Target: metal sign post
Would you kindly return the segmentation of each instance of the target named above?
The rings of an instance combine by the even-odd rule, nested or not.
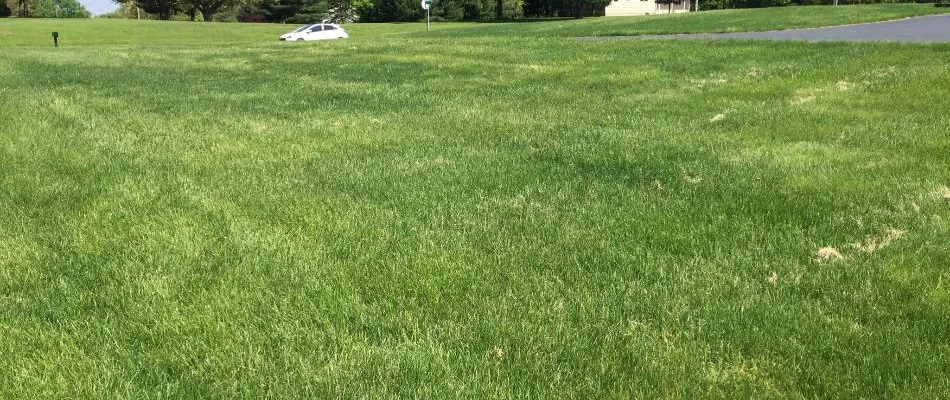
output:
[[[52,37],[54,41],[54,47],[58,47],[58,36],[59,36],[58,32],[52,32]]]
[[[430,10],[433,0],[422,0],[421,3],[422,8],[426,11],[426,31],[430,30]]]

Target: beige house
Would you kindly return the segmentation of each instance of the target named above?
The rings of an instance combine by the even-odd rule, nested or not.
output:
[[[605,16],[630,16],[650,14],[657,14],[689,12],[690,8],[690,0],[685,0],[678,4],[666,5],[668,4],[658,4],[653,0],[615,0],[605,7]]]

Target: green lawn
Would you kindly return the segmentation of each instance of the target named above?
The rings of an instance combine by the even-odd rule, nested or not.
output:
[[[442,32],[409,33],[423,25],[351,25],[352,39],[317,43],[278,43],[285,26],[95,20],[71,22],[86,38],[55,49],[25,32],[48,32],[55,20],[0,20],[0,360],[0,398],[752,398],[947,398],[950,394],[950,116],[950,44],[824,43],[741,41],[575,41],[564,38],[608,31],[653,32],[638,25],[661,17],[502,24],[445,24]],[[742,11],[699,13],[700,18],[741,19]],[[209,26],[228,30],[232,37],[202,36]],[[156,39],[145,46],[118,34]],[[829,8],[787,8],[821,15]]]
[[[444,37],[496,35],[521,37],[528,36],[550,37],[555,36],[618,36],[652,34],[740,32],[819,27],[873,22],[925,15],[950,13],[946,8],[937,8],[930,4],[872,4],[834,7],[828,6],[805,6],[752,9],[705,11],[697,13],[664,14],[633,17],[612,17],[576,19],[568,19],[540,23],[494,24],[459,31],[439,32]]]
[[[270,24],[204,23],[172,21],[108,19],[34,19],[0,18],[0,48],[11,47],[44,47],[53,45],[51,34],[54,30],[59,33],[59,44],[64,47],[133,45],[137,47],[180,45],[188,46],[214,44],[238,45],[239,43],[276,41],[280,35],[292,31],[302,25],[286,24]],[[377,38],[412,32],[425,32],[425,23],[404,23],[388,24],[368,23],[344,25],[346,29],[353,38]],[[472,26],[465,23],[438,23],[431,26],[431,30],[438,30]]]

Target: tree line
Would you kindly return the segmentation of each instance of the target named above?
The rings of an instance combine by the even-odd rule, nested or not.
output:
[[[116,15],[133,18],[140,17],[139,11],[144,12],[147,18],[164,19],[199,19],[207,21],[271,22],[282,23],[306,23],[329,21],[340,23],[351,22],[403,22],[418,21],[426,15],[420,4],[420,0],[114,0],[123,5]],[[436,0],[429,11],[433,21],[479,21],[501,19],[515,19],[524,17],[525,1],[539,0]],[[611,0],[543,0],[560,5],[572,2],[597,2],[605,4]]]
[[[123,6],[109,17],[122,18],[183,19],[188,20],[294,23],[300,24],[324,21],[341,22],[402,22],[417,21],[425,17],[425,12],[420,6],[420,0],[112,0]],[[476,21],[555,17],[581,17],[599,14],[613,0],[436,0],[429,11],[433,21]],[[0,16],[15,15],[26,17],[89,17],[89,12],[76,0],[0,0]],[[831,4],[836,0],[700,0],[700,8],[704,10],[826,4]],[[838,0],[839,4],[891,2],[930,2],[934,0]],[[692,3],[693,0],[654,0],[658,3],[670,4]]]
[[[21,17],[54,18],[89,18],[92,14],[77,0],[0,0],[0,17],[16,16]]]
[[[220,10],[231,10],[220,18],[248,22],[307,23],[325,20],[335,22],[403,22],[418,21],[425,17],[425,12],[420,6],[420,0],[116,0],[123,2],[130,2],[165,20],[177,11],[194,17],[197,9],[206,21],[212,20]],[[477,21],[519,19],[523,18],[580,17],[596,15],[614,0],[435,0],[430,10],[430,16],[435,21]],[[836,0],[700,0],[700,9],[705,10],[807,5],[833,4]],[[838,4],[876,3],[933,2],[933,0],[837,0]],[[657,0],[662,4],[687,2],[691,4],[695,0]]]

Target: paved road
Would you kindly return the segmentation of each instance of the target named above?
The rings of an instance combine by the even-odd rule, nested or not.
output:
[[[909,18],[891,21],[822,28],[799,29],[776,31],[731,33],[656,35],[604,37],[596,39],[755,39],[821,41],[887,41],[916,42],[950,42],[950,15],[937,15],[931,16]]]

